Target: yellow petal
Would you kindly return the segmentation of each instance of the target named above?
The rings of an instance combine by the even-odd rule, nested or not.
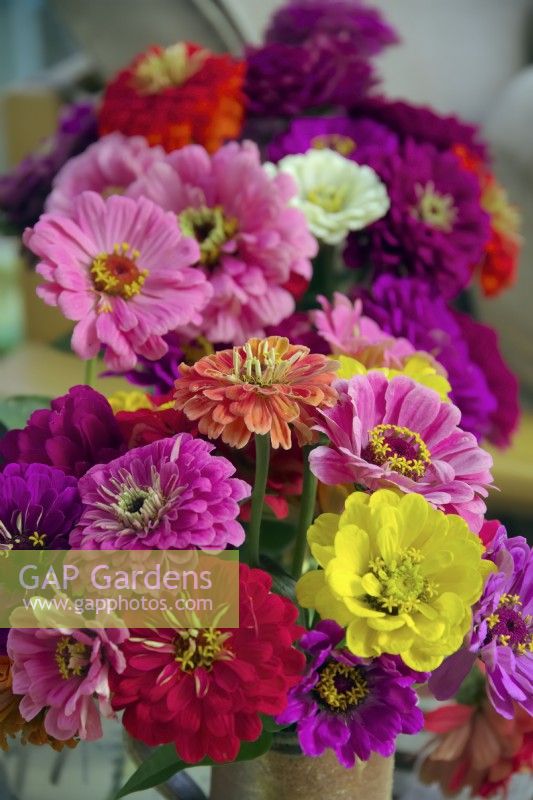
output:
[[[377,597],[381,596],[382,591],[382,587],[380,582],[373,573],[366,573],[361,580],[361,585],[363,589],[366,593],[372,597]]]
[[[365,530],[363,530],[355,525],[348,525],[340,528],[335,538],[335,554],[338,559],[343,561],[347,568],[360,575],[367,569],[369,558],[369,537]]]
[[[369,658],[375,656],[380,655],[380,650],[376,647],[375,634],[368,626],[365,621],[357,619],[349,624],[346,633],[346,638],[348,649],[354,654],[363,658]]]
[[[317,594],[325,585],[325,574],[323,570],[312,570],[303,575],[296,584],[296,596],[299,603],[305,608],[315,608],[316,598]]]
[[[344,564],[340,559],[334,559],[330,561],[326,570],[326,580],[328,585],[334,593],[341,597],[352,596],[358,596],[362,593],[361,582],[361,578],[348,568]]]

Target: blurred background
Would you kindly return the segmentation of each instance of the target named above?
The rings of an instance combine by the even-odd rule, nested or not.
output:
[[[525,412],[523,424],[510,451],[495,454],[495,480],[502,492],[492,494],[489,512],[507,523],[511,534],[529,534],[533,519],[533,259],[533,73],[533,0],[370,0],[384,12],[403,38],[403,46],[389,49],[380,61],[384,90],[389,96],[430,104],[442,112],[457,113],[480,124],[494,154],[497,174],[522,212],[526,241],[518,284],[496,300],[475,299],[477,316],[499,329],[504,355],[520,379]],[[9,169],[54,131],[62,103],[96,94],[105,79],[150,44],[170,44],[181,39],[195,40],[216,51],[241,52],[244,41],[258,41],[266,21],[280,0],[0,0],[0,173]],[[0,395],[63,393],[69,385],[82,380],[82,366],[61,347],[69,330],[61,314],[34,299],[35,280],[20,259],[18,239],[2,234],[0,244]],[[107,739],[64,756],[36,749],[2,755],[0,762],[0,800],[106,799],[133,763],[122,747],[118,725],[111,728]],[[403,795],[409,800],[438,798],[439,794],[409,786]],[[525,784],[517,786],[516,800],[531,800],[533,793]],[[139,800],[152,800],[156,793],[138,794]],[[183,797],[194,798],[185,787]]]

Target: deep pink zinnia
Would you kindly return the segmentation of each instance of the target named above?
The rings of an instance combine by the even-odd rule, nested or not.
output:
[[[82,359],[92,359],[105,345],[105,362],[111,369],[124,370],[134,368],[138,355],[156,360],[168,351],[162,336],[180,326],[201,322],[200,313],[211,296],[212,290],[199,270],[190,267],[198,260],[198,248],[193,239],[182,236],[171,213],[167,213],[149,200],[112,196],[105,200],[95,192],[85,192],[73,202],[71,215],[52,213],[43,215],[34,228],[25,230],[24,243],[38,258],[37,271],[46,281],[36,292],[47,304],[58,306],[66,317],[77,322],[72,337],[72,348]]]
[[[194,334],[202,333],[212,342],[241,344],[249,338],[265,336],[265,326],[277,324],[294,311],[294,298],[289,289],[297,277],[307,282],[311,276],[310,258],[316,254],[317,243],[309,231],[304,216],[298,209],[289,206],[297,190],[291,178],[283,173],[271,178],[263,168],[257,146],[251,142],[231,142],[211,156],[201,146],[191,145],[169,154],[164,162],[158,162],[127,191],[131,197],[148,197],[177,216],[182,232],[196,238],[200,246],[199,273],[206,276],[213,289],[213,296],[203,314],[203,321],[191,329]]]
[[[109,716],[111,712],[108,676],[110,668],[116,674],[124,669],[125,661],[119,645],[128,637],[128,631],[121,629],[14,629],[10,631],[7,644],[8,654],[12,662],[13,692],[21,696],[20,713],[25,720],[33,720],[43,709],[47,709],[44,721],[45,732],[57,739],[66,740],[76,736],[82,739],[93,740],[102,737],[100,713]],[[84,620],[80,617],[81,627]]]
[[[490,455],[479,447],[474,436],[459,429],[460,412],[454,405],[442,401],[437,393],[403,376],[396,377],[389,381],[382,373],[373,372],[347,380],[334,383],[339,395],[338,405],[321,413],[321,422],[317,429],[329,436],[330,446],[316,448],[311,455],[312,472],[325,484],[356,482],[374,491],[380,488],[397,487],[403,492],[421,494],[438,509],[463,516],[473,531],[479,531],[482,525],[488,486],[492,481]]]
[[[286,709],[288,690],[297,683],[304,668],[305,658],[293,645],[303,630],[296,625],[297,609],[287,598],[271,593],[272,578],[265,572],[241,564],[239,594],[240,627],[230,629],[134,629],[123,648],[127,663],[124,672],[110,674],[114,710],[124,709],[123,724],[129,734],[151,746],[173,742],[180,758],[189,763],[197,763],[206,756],[217,762],[233,761],[237,756],[241,741],[254,741],[260,736],[262,727],[260,714],[275,715]]]

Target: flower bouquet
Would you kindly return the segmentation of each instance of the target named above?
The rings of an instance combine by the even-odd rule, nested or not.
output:
[[[22,238],[42,279],[37,295],[74,323],[70,347],[85,363],[85,381],[37,408],[21,428],[11,424],[0,442],[0,531],[4,551],[51,551],[113,559],[142,558],[159,551],[170,557],[239,551],[237,623],[183,619],[155,625],[148,614],[136,625],[94,625],[78,616],[49,627],[13,624],[1,642],[0,744],[7,749],[10,737],[59,749],[102,736],[101,716],[115,717],[149,754],[117,796],[156,786],[191,765],[213,766],[211,798],[391,798],[392,758],[399,734],[434,733],[416,765],[423,780],[440,782],[444,790],[492,796],[506,788],[515,772],[533,768],[533,558],[527,542],[485,517],[492,462],[483,441],[506,447],[518,423],[518,387],[500,352],[496,333],[473,319],[467,288],[477,281],[488,296],[513,283],[520,249],[519,216],[492,173],[487,149],[473,125],[379,94],[374,57],[398,38],[379,13],[354,0],[292,0],[275,13],[261,46],[249,47],[243,59],[213,54],[192,43],[150,48],[108,83],[96,105],[68,111],[46,155],[33,156],[0,183],[0,204],[6,221],[26,227]],[[137,387],[106,398],[92,387],[97,368]],[[429,695],[450,703],[422,712]]]

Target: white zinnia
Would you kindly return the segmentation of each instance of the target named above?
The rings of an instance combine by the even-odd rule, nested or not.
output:
[[[286,156],[277,165],[277,170],[291,175],[297,184],[298,193],[291,202],[302,210],[307,219],[310,230],[319,239],[325,243],[333,245],[341,243],[350,231],[361,230],[384,216],[389,211],[390,203],[386,187],[373,169],[365,165],[360,165],[329,149],[311,149],[307,153]],[[267,164],[267,171],[273,172],[273,165]]]

